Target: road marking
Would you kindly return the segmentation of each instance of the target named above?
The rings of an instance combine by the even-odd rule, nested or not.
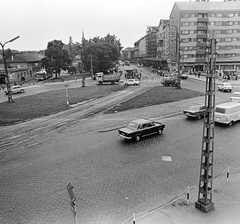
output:
[[[172,161],[172,157],[170,156],[162,156],[162,160],[164,161],[168,161],[171,162]]]

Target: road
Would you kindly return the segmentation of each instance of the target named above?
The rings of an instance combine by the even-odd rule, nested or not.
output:
[[[64,113],[8,127],[1,127],[0,155],[1,163],[0,177],[1,181],[0,192],[0,223],[5,224],[25,223],[50,224],[58,224],[73,223],[73,216],[70,210],[68,194],[66,188],[69,182],[73,184],[77,199],[76,206],[79,223],[121,223],[133,214],[147,211],[168,201],[180,193],[188,186],[195,186],[198,181],[202,134],[202,120],[196,121],[187,119],[182,115],[162,118],[166,106],[156,106],[113,114],[99,113],[95,115],[83,117],[89,110],[89,104],[80,110],[78,107]],[[214,174],[218,174],[228,166],[234,167],[238,165],[240,153],[238,149],[239,141],[240,126],[236,123],[233,127],[215,126],[215,139]],[[146,117],[160,120],[167,125],[163,135],[143,139],[139,142],[127,142],[117,136],[117,128],[125,125],[127,121],[137,117]],[[204,83],[188,80],[183,80],[182,86],[204,91]],[[143,86],[150,84],[159,85],[159,78],[147,72]],[[170,104],[168,108],[175,110],[196,101],[195,98],[191,100]],[[228,93],[217,92],[217,101],[230,97]],[[108,100],[104,99],[93,105],[102,104],[106,101],[114,102],[117,96],[109,96]],[[130,87],[129,91],[136,90],[140,88]],[[124,97],[129,97],[129,93],[123,93]],[[203,97],[198,99],[203,101]]]

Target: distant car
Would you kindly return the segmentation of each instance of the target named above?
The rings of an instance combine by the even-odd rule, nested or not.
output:
[[[188,78],[188,74],[186,73],[182,73],[181,75],[180,73],[180,78],[183,79],[187,79]]]
[[[230,96],[230,101],[239,102],[240,102],[240,92],[233,92],[231,98]]]
[[[233,88],[231,84],[227,82],[224,82],[218,85],[218,90],[220,91],[224,91],[222,92],[227,91],[231,92]]]
[[[165,124],[146,119],[136,119],[138,120],[134,120],[128,123],[127,126],[118,130],[118,135],[126,139],[132,139],[136,141],[138,141],[143,137],[155,134],[159,134],[160,135],[162,134],[164,129],[165,129]]]
[[[10,90],[12,94],[19,93],[24,93],[25,92],[25,88],[20,85],[13,85],[15,86],[11,86],[11,90]],[[6,95],[8,95],[8,91],[6,88],[4,91]]]
[[[165,86],[175,86],[176,88],[178,81],[179,80],[175,77],[163,77],[162,81],[160,82]]]
[[[136,79],[128,79],[125,81],[125,85],[139,85],[140,84],[140,80]]]
[[[200,118],[204,117],[205,106],[203,105],[192,105],[194,106],[190,106],[190,108],[183,111],[183,115],[187,116],[189,118],[202,119]]]

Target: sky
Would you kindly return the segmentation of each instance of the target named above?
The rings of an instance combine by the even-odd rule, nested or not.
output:
[[[20,35],[18,39],[5,45],[5,49],[9,48],[21,51],[42,50],[46,49],[48,41],[57,40],[62,40],[63,43],[68,44],[70,35],[74,43],[81,42],[83,32],[86,39],[97,37],[104,37],[109,33],[116,36],[120,41],[124,48],[133,47],[135,42],[142,38],[146,33],[147,26],[158,26],[161,19],[169,19],[169,16],[176,0],[3,0],[0,5],[1,9],[0,18],[0,41],[2,44]],[[188,2],[191,0],[181,0],[178,2]]]

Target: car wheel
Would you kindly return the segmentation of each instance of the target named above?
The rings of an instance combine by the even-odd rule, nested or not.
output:
[[[229,124],[229,126],[232,126],[234,122],[235,121],[231,121]]]
[[[159,129],[158,132],[159,135],[162,135],[163,130],[161,129]]]
[[[21,88],[20,93],[23,93],[25,91],[22,89]]]
[[[136,143],[137,142],[140,141],[141,138],[138,134],[135,138]]]

